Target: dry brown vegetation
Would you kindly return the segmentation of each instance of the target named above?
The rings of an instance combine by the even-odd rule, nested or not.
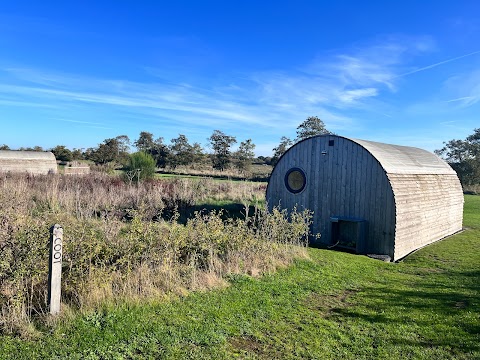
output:
[[[479,195],[480,193],[480,184],[475,184],[477,185],[464,185],[463,188],[465,194]]]
[[[295,257],[306,256],[305,247],[311,216],[308,212],[294,212],[290,214],[276,210],[270,213],[257,207],[254,214],[235,219],[225,219],[221,212],[197,213],[184,224],[177,222],[181,210],[204,202],[208,199],[235,200],[246,204],[264,199],[264,185],[244,182],[220,182],[207,179],[193,180],[158,180],[137,184],[127,184],[118,177],[99,174],[76,177],[57,175],[39,176],[0,174],[0,332],[31,334],[35,320],[46,320],[49,228],[57,222],[64,227],[64,257],[62,277],[62,301],[64,309],[88,310],[106,302],[158,299],[168,294],[183,294],[191,290],[204,289],[223,284],[226,276],[237,273],[255,275],[272,271],[291,262]],[[167,212],[171,218],[164,218]]]

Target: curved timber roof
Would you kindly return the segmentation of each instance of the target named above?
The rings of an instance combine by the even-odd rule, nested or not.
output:
[[[346,138],[362,146],[376,158],[387,173],[394,174],[456,174],[454,170],[444,161],[434,154],[425,150],[419,148],[404,146],[381,143],[371,141],[348,138]]]
[[[0,150],[0,171],[23,172],[38,174],[46,174],[50,172],[57,173],[57,168],[56,159],[53,153],[49,152],[25,151]]]
[[[0,150],[0,159],[12,159],[31,160],[35,160],[39,159],[46,160],[52,160],[56,161],[54,156],[52,152],[34,151],[27,151],[5,150]]]

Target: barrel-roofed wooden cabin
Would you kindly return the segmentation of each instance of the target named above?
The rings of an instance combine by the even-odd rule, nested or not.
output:
[[[422,149],[347,138],[334,135],[321,135],[306,139],[292,146],[279,160],[272,173],[267,190],[267,200],[270,208],[277,206],[291,210],[295,205],[299,209],[308,208],[314,212],[312,231],[321,234],[320,243],[354,250],[358,253],[388,255],[395,261],[417,249],[461,230],[463,210],[463,192],[455,171],[439,157]]]
[[[23,173],[40,174],[57,173],[57,166],[56,159],[53,153],[49,152],[23,151],[0,150],[0,172],[8,172]]]

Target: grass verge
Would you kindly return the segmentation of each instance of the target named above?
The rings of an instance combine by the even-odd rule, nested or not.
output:
[[[480,243],[480,196],[466,196],[465,213],[466,231],[420,250],[398,264],[389,264],[359,256],[327,250],[309,249],[310,260],[297,260],[294,265],[275,274],[257,279],[242,275],[231,275],[228,288],[191,294],[148,304],[125,304],[118,306],[105,306],[95,312],[75,315],[58,322],[55,327],[45,328],[39,339],[27,341],[7,336],[0,337],[0,359],[64,358],[77,359],[123,359],[168,358],[229,359],[235,357],[248,359],[295,358],[328,359],[414,358],[425,359],[480,359],[480,302],[478,298],[480,267],[478,248]]]

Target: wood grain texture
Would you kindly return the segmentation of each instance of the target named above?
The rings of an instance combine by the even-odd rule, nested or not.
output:
[[[281,208],[292,209],[295,205],[299,209],[308,208],[314,212],[314,221],[312,230],[321,234],[320,242],[331,245],[337,240],[332,237],[332,217],[363,219],[367,221],[365,239],[356,243],[357,252],[389,255],[393,260],[397,260],[414,250],[461,230],[463,210],[463,193],[455,172],[444,162],[435,155],[421,149],[346,138],[334,135],[323,135],[310,138],[296,144],[283,155],[274,169],[267,190],[267,200],[270,208],[280,204]],[[300,168],[306,173],[307,185],[301,193],[293,194],[288,191],[284,183],[285,173],[294,166]],[[349,229],[350,234],[356,233],[348,224],[337,228]],[[333,140],[334,145],[329,147],[329,140]]]

